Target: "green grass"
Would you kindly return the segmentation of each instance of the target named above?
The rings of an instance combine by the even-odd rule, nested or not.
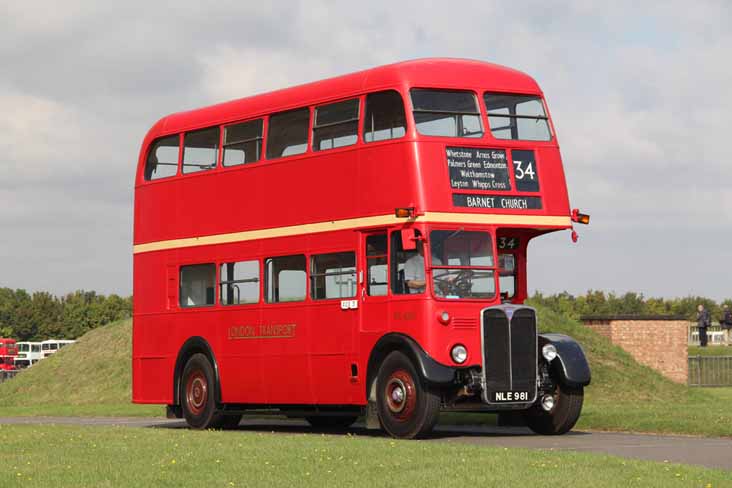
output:
[[[688,356],[732,356],[732,347],[724,346],[710,346],[706,347],[694,346],[688,346]]]
[[[135,405],[131,403],[131,320],[124,320],[90,331],[73,344],[65,347],[52,356],[41,361],[32,367],[20,373],[13,379],[0,384],[0,415],[83,415],[90,416],[128,415],[139,416],[162,415],[165,409],[161,406]]]
[[[583,453],[512,449],[440,442],[397,441],[381,438],[272,433],[195,431],[172,429],[146,429],[54,426],[2,426],[3,455],[0,459],[3,485],[30,487],[67,487],[90,486],[138,487],[145,486],[168,487],[195,486],[225,487],[362,486],[371,488],[382,486],[437,486],[446,487],[485,486],[534,486],[539,479],[571,487],[707,487],[732,486],[730,474],[722,471],[675,464],[628,460],[610,456]]]

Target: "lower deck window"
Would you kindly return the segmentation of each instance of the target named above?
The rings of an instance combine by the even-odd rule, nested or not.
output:
[[[222,305],[231,305],[257,303],[259,300],[260,284],[259,271],[259,262],[255,260],[248,261],[225,263],[221,265],[220,274],[220,300]]]
[[[304,255],[294,255],[269,258],[265,260],[266,294],[266,301],[269,303],[290,302],[303,301],[306,295],[306,259]]]
[[[324,299],[356,297],[356,260],[355,253],[351,252],[343,252],[313,256],[311,267],[311,295],[313,299]]]
[[[199,265],[182,266],[180,269],[180,298],[179,302],[181,307],[197,307],[215,305],[215,286],[216,272],[214,264],[201,264]]]

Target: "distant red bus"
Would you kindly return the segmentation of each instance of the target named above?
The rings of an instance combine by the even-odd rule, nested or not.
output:
[[[0,338],[0,370],[16,370],[14,363],[16,357],[18,353],[16,342],[14,339]]]
[[[429,59],[391,65],[165,117],[153,126],[142,143],[135,185],[134,249],[133,402],[161,404],[196,428],[236,426],[245,412],[276,412],[304,418],[317,427],[346,427],[365,414],[367,427],[380,426],[392,436],[410,438],[430,432],[440,411],[521,412],[535,432],[558,435],[571,429],[580,415],[584,388],[591,376],[582,348],[568,336],[538,333],[534,309],[521,305],[527,296],[527,247],[532,238],[589,220],[570,208],[558,143],[542,92],[532,77],[511,69],[478,61]]]

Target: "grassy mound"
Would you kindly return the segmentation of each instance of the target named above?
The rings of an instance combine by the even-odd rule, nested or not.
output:
[[[537,307],[539,314],[539,326],[542,331],[564,333],[579,341],[588,357],[592,374],[592,383],[585,391],[585,404],[578,424],[579,428],[644,432],[678,433],[715,436],[732,436],[732,410],[728,407],[732,401],[732,388],[704,389],[692,388],[672,382],[654,370],[635,361],[628,353],[605,338],[574,320],[543,307]]]
[[[65,347],[52,356],[43,360],[19,374],[14,379],[0,384],[0,415],[24,413],[35,414],[151,414],[161,415],[160,407],[135,406],[131,404],[131,344],[132,320],[125,320],[95,329],[82,336],[76,343]]]
[[[588,357],[592,375],[592,383],[586,391],[586,401],[593,403],[630,403],[677,399],[681,395],[686,395],[688,390],[686,386],[677,384],[669,380],[651,368],[640,364],[628,353],[618,346],[613,345],[609,340],[583,325],[579,322],[544,307],[537,307],[539,318],[539,329],[543,332],[554,332],[569,335],[579,342]]]

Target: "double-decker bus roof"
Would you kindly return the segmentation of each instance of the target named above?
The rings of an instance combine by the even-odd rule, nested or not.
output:
[[[368,92],[397,87],[475,88],[503,91],[542,94],[535,80],[523,72],[496,64],[474,60],[443,58],[427,58],[396,63],[257,95],[192,110],[172,114],[162,118],[149,131],[146,142],[163,135],[240,120],[246,118],[300,107]],[[485,80],[477,87],[474,80]]]

